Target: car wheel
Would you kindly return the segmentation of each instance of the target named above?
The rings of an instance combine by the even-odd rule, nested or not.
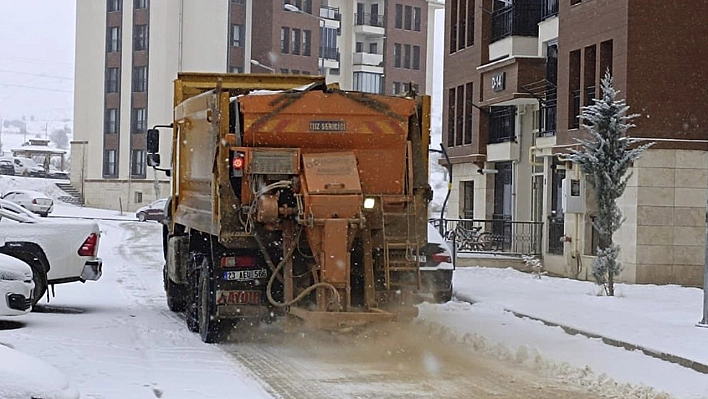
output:
[[[139,212],[141,213],[138,213],[137,217],[140,222],[145,222],[147,220],[146,215],[144,212]]]
[[[202,341],[206,343],[218,343],[222,337],[221,321],[215,317],[215,294],[212,282],[207,269],[203,269],[199,274],[199,310],[198,314],[199,324],[199,330]]]
[[[440,304],[449,302],[452,298],[452,287],[449,287],[451,288],[442,291],[438,291],[433,294],[435,302]]]
[[[175,283],[169,279],[167,272],[166,266],[165,264],[163,280],[164,278],[164,287],[166,294],[167,304],[169,309],[174,312],[180,312],[185,310],[186,306],[186,290],[184,285],[182,284]]]
[[[48,216],[48,212],[42,212],[44,213],[40,213],[38,214],[42,217],[46,217]]]

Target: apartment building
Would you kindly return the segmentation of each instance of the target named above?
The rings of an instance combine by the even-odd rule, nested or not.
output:
[[[172,121],[173,82],[178,72],[255,73],[326,75],[328,82],[339,82],[343,89],[388,94],[400,94],[412,89],[429,94],[432,85],[432,38],[434,11],[445,6],[440,0],[86,0],[77,0],[74,139],[71,144],[72,184],[82,192],[87,205],[114,209],[133,210],[157,198],[169,195],[169,180],[163,172],[156,173],[146,166],[146,130],[156,125],[168,124]],[[170,132],[164,128],[161,154],[170,154]]]
[[[708,183],[708,158],[707,147],[708,106],[705,100],[708,89],[708,49],[699,40],[708,29],[701,21],[706,20],[708,0],[691,5],[653,0],[450,0],[446,4],[443,140],[451,160],[454,179],[448,217],[487,221],[504,237],[504,246],[540,254],[547,270],[560,275],[591,280],[590,268],[598,243],[591,221],[596,211],[591,188],[574,165],[565,161],[563,156],[583,135],[581,109],[600,96],[599,83],[606,69],[612,73],[615,86],[634,112],[641,114],[628,134],[657,142],[632,168],[628,186],[619,204],[626,221],[613,238],[622,248],[620,259],[624,267],[619,280],[628,282],[702,285],[705,241],[706,187]],[[516,247],[522,222],[539,227],[538,233],[525,236],[533,243]]]

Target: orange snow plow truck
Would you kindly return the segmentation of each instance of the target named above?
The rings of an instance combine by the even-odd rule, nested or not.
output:
[[[412,295],[420,287],[420,250],[427,243],[427,210],[432,194],[428,181],[428,159],[430,98],[409,93],[405,98],[346,91],[325,84],[324,77],[281,75],[181,73],[175,81],[174,115],[171,166],[164,169],[172,178],[164,228],[165,263],[164,282],[169,309],[185,312],[188,328],[199,333],[204,342],[218,342],[235,322],[267,320],[284,315],[287,326],[304,325],[319,329],[339,329],[373,323],[409,320],[418,315]],[[150,128],[147,141],[148,165],[159,166],[159,131]]]

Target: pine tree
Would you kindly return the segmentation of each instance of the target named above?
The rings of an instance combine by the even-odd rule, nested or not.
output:
[[[591,134],[591,139],[577,139],[583,150],[571,150],[570,161],[576,164],[585,175],[589,183],[593,186],[599,212],[593,223],[599,234],[600,242],[597,256],[592,264],[592,274],[598,285],[603,285],[608,296],[614,296],[614,278],[623,270],[618,258],[621,247],[613,242],[613,235],[620,227],[623,222],[622,214],[616,203],[617,199],[624,193],[630,175],[626,175],[629,168],[653,143],[638,145],[638,140],[626,136],[627,131],[634,126],[630,121],[639,115],[626,115],[629,109],[624,100],[616,100],[618,92],[613,86],[613,80],[608,70],[601,81],[602,99],[594,99],[594,104],[582,108],[583,127]]]

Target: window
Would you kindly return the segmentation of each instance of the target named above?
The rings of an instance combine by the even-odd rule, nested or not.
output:
[[[413,7],[413,30],[417,31],[421,31],[421,8],[417,7]]]
[[[294,55],[299,55],[300,53],[300,29],[297,29],[293,28],[291,32],[292,33],[291,38],[292,47],[291,48],[291,53]]]
[[[298,70],[292,69],[291,72],[291,74],[295,75],[299,75],[300,73],[300,71]]]
[[[374,54],[378,54],[378,43],[370,43],[369,46],[369,53]]]
[[[364,43],[362,42],[357,41],[355,44],[355,52],[358,53],[359,53],[363,52]]]
[[[145,166],[146,162],[145,155],[145,150],[131,150],[131,175],[136,176],[145,176]]]
[[[420,70],[420,46],[413,46],[413,55],[412,66],[414,70]]]
[[[466,27],[467,31],[467,38],[466,45],[471,47],[474,43],[474,23],[475,15],[474,0],[468,0],[467,21]]]
[[[404,29],[407,30],[411,30],[412,28],[412,7],[410,6],[405,6],[404,23]]]
[[[498,106],[496,107],[492,107],[490,112],[489,143],[498,143],[512,141],[515,139],[515,126],[516,106]]]
[[[411,45],[406,44],[405,46],[404,44],[404,53],[403,68],[408,69],[412,68],[411,67]]]
[[[400,91],[400,82],[393,82],[392,87],[392,94],[398,94]]]
[[[394,46],[394,67],[400,68],[401,66],[401,61],[402,45],[399,43],[395,43]]]
[[[448,130],[447,141],[446,145],[449,147],[455,146],[455,130],[456,98],[456,88],[452,88],[448,89]]]
[[[473,120],[473,82],[468,82],[465,86],[465,118],[464,135],[463,144],[472,144]]]
[[[232,24],[231,29],[231,47],[243,47],[244,37],[244,26],[237,24]]]
[[[399,4],[395,4],[395,28],[400,29],[404,28],[403,27],[403,5]]]
[[[246,1],[247,0],[231,0],[231,3],[241,5],[245,5]]]
[[[281,27],[281,43],[280,45],[281,49],[281,53],[285,54],[289,53],[289,48],[290,29],[286,27]]]
[[[104,134],[114,134],[118,131],[117,127],[118,113],[118,108],[108,108],[105,110],[104,129]]]
[[[289,72],[290,71],[286,68],[281,68],[280,70],[280,74],[288,74]]]
[[[112,52],[116,52],[120,51],[120,27],[109,27],[108,29],[107,40],[106,51],[110,53]]]
[[[121,9],[121,0],[108,0],[107,3],[107,11],[109,12],[113,12],[120,11]]]
[[[463,195],[463,200],[461,204],[462,209],[461,210],[462,218],[467,219],[474,219],[474,181],[463,181],[459,183],[461,183]]]
[[[143,195],[142,197],[142,192],[137,191],[135,192],[134,193],[134,197],[135,203],[142,203]]]
[[[356,91],[366,92],[369,93],[380,94],[382,87],[382,78],[380,74],[371,73],[363,72],[355,72],[353,76],[353,89]]]
[[[103,168],[103,173],[104,177],[117,177],[117,151],[113,149],[104,151]]]
[[[243,73],[243,67],[236,66],[232,66],[229,71],[231,73]]]
[[[305,56],[310,56],[311,54],[311,31],[309,30],[303,30],[302,53]],[[324,55],[319,55],[322,56]]]
[[[458,29],[457,21],[458,7],[458,0],[452,0],[451,9],[451,19],[452,25],[450,26],[449,37],[449,53],[455,53],[458,49],[457,39]]]
[[[139,51],[146,50],[148,42],[148,25],[136,25],[134,28],[134,51]]]
[[[131,133],[145,133],[147,130],[147,113],[145,108],[133,108],[131,118]]]
[[[119,80],[119,69],[116,67],[110,67],[106,69],[106,93],[114,93],[118,92]]]
[[[148,6],[148,0],[134,0],[134,8],[137,9],[146,9]]]
[[[133,92],[143,92],[147,91],[147,66],[139,66],[133,68]]]

